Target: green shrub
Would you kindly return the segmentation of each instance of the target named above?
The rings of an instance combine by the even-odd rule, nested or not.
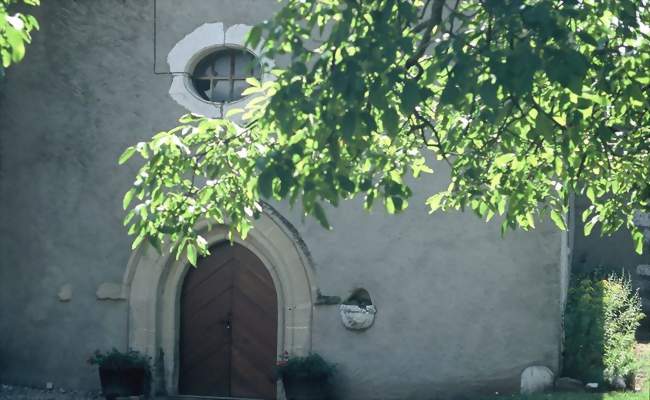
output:
[[[133,350],[125,352],[121,352],[114,347],[111,351],[103,352],[96,350],[88,360],[88,363],[92,365],[97,365],[104,368],[113,369],[144,368],[146,373],[150,373],[150,358],[137,351]]]
[[[637,292],[632,289],[629,277],[613,274],[605,276],[599,271],[586,276],[577,278],[570,289],[566,308],[565,321],[564,374],[588,382],[611,383],[615,377],[622,377],[629,381],[636,371],[635,344],[635,334],[641,320],[644,316],[641,310],[641,301]]]
[[[277,371],[279,379],[286,378],[311,379],[324,379],[326,380],[332,377],[337,366],[326,361],[318,354],[312,353],[305,357],[288,357],[278,362]]]

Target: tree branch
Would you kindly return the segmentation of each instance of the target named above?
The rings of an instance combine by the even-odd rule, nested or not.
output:
[[[433,33],[433,28],[441,24],[442,18],[442,10],[446,0],[434,0],[431,4],[431,14],[428,19],[419,24],[414,27],[414,31],[424,30],[424,36],[412,56],[406,61],[405,68],[408,69],[417,63],[424,53],[431,42],[431,38]]]

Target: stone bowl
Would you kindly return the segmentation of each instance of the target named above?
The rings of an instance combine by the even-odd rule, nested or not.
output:
[[[355,305],[349,305],[343,304],[339,306],[341,320],[345,328],[352,330],[364,330],[369,328],[373,323],[375,318],[376,310],[375,306],[373,305],[362,307]]]

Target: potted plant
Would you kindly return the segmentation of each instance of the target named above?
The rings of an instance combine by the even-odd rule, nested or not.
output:
[[[92,365],[98,365],[100,381],[104,397],[109,400],[113,400],[117,397],[148,395],[150,379],[150,358],[137,351],[132,350],[125,352],[121,352],[114,348],[108,352],[101,352],[98,350],[89,358],[88,362]]]
[[[286,395],[287,400],[325,400],[331,398],[331,379],[335,371],[335,365],[327,362],[318,354],[312,353],[305,357],[289,357],[286,352],[278,363],[278,378],[282,379]]]

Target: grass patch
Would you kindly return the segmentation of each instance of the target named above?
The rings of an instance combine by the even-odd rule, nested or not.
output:
[[[650,389],[650,384],[648,379],[650,375],[650,342],[645,342],[643,343],[637,343],[636,350],[636,355],[638,362],[638,367],[636,387],[637,390],[642,390],[647,393]],[[650,395],[648,398],[650,399]]]
[[[636,355],[638,362],[638,369],[636,385],[637,392],[630,391],[626,392],[594,393],[550,393],[526,396],[524,395],[499,396],[489,397],[483,400],[650,400],[650,342],[636,344]]]
[[[496,400],[546,400],[648,400],[649,398],[647,390],[639,392],[623,392],[601,393],[554,393],[544,394],[525,396],[521,395],[509,396],[503,396],[490,398]]]

